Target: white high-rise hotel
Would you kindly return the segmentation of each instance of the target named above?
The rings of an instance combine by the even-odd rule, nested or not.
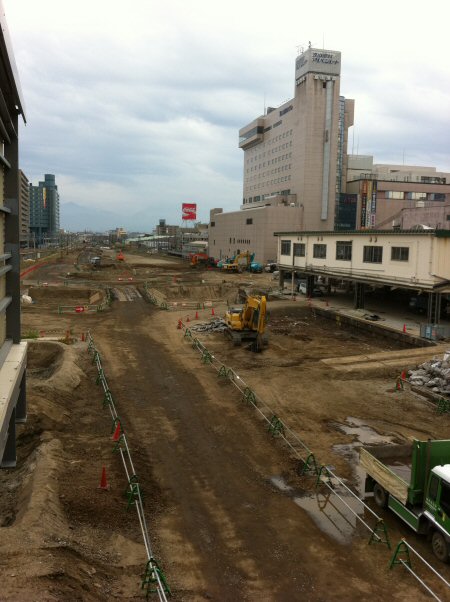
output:
[[[341,191],[345,193],[347,161],[347,134],[349,126],[353,125],[354,101],[340,96],[341,52],[308,48],[295,59],[295,96],[277,108],[268,108],[266,114],[255,119],[239,131],[239,146],[244,152],[243,202],[240,211],[226,213],[212,209],[209,233],[209,254],[214,257],[224,257],[244,248],[255,252],[258,260],[264,260],[276,253],[273,231],[293,228],[313,230],[333,230],[339,221],[338,212]]]
[[[297,196],[293,200],[304,207],[303,226],[312,229],[334,229],[335,206],[339,199],[339,193],[345,191],[346,152],[348,127],[353,124],[354,101],[344,99],[340,94],[341,52],[309,48],[295,59],[295,94],[293,98],[276,109],[268,108],[267,115],[257,118],[239,131],[240,147],[245,151],[243,205],[264,201],[266,197],[276,194]]]

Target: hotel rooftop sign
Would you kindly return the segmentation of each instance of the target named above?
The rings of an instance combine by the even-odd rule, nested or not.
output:
[[[295,74],[296,80],[308,73],[313,73],[331,75],[335,76],[340,75],[341,57],[341,53],[337,51],[309,48],[296,58],[296,70]]]

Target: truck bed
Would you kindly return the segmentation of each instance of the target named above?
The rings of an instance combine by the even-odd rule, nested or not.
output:
[[[408,491],[411,475],[411,469],[412,445],[385,445],[381,446],[368,446],[360,449],[360,463],[368,475],[371,477],[387,491],[404,504],[406,504],[408,499]]]

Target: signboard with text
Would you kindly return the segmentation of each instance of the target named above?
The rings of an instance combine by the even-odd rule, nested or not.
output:
[[[196,215],[197,205],[194,203],[183,203],[182,206],[182,220],[188,221],[192,221],[196,220]]]

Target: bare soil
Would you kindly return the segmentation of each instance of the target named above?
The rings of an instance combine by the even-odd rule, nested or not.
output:
[[[177,328],[178,318],[194,320],[194,311],[163,312],[136,295],[125,295],[108,310],[97,315],[59,315],[45,307],[38,313],[23,307],[23,330],[71,330],[78,339],[89,327],[100,352],[107,378],[132,447],[131,451],[145,494],[147,520],[155,554],[167,576],[175,600],[273,600],[344,601],[361,599],[406,601],[429,599],[402,567],[387,570],[392,552],[380,544],[368,545],[370,533],[323,488],[316,490],[313,479],[297,476],[297,463],[281,440],[272,438],[254,410],[243,403],[237,390],[206,365]],[[123,493],[126,483],[119,457],[111,453],[110,424],[84,342],[69,346],[46,341],[31,344],[28,377],[29,418],[19,430],[17,469],[0,472],[2,559],[2,600],[72,600],[141,599],[139,578],[146,559],[135,512],[125,512]],[[394,343],[342,327],[314,315],[304,302],[270,302],[269,345],[260,355],[231,345],[222,335],[203,335],[202,340],[220,361],[233,369],[307,443],[321,463],[329,465],[357,491],[362,485],[357,463],[357,447],[368,437],[401,442],[414,437],[448,438],[448,417],[438,417],[430,404],[408,390],[396,391],[397,368],[372,371],[339,372],[321,361],[326,358],[387,352],[398,358],[402,352]],[[173,287],[173,277],[181,277],[187,290],[179,301],[202,298],[197,287],[193,293],[187,281],[205,279],[205,299],[224,282],[221,273],[187,270],[171,261],[165,272],[166,287]],[[384,514],[394,546],[403,535],[449,580],[448,568],[434,561],[426,542],[409,531],[392,514]],[[246,282],[241,275],[227,275],[222,300],[214,303],[215,315],[225,312],[226,300]],[[98,485],[102,466],[106,465],[111,491],[99,491]],[[250,279],[255,286],[268,287],[270,280],[265,274]],[[200,319],[210,320],[211,308],[200,309]],[[443,589],[430,577],[432,588],[444,598]]]

